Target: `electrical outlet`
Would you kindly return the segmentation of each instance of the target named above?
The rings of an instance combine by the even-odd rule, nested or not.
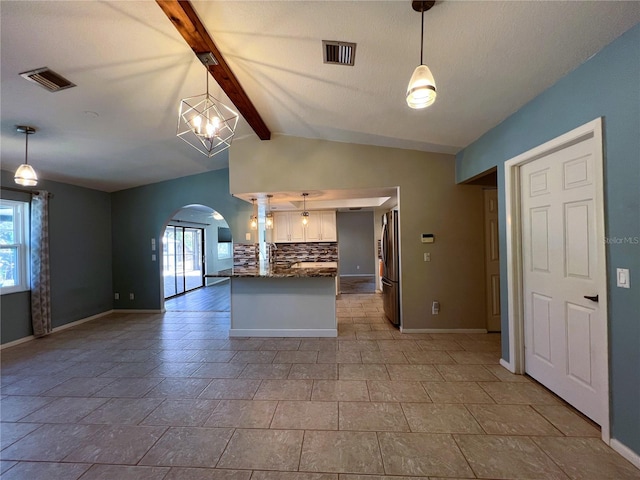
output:
[[[360,265],[357,265],[356,269],[357,268],[358,271],[360,269]]]
[[[432,306],[432,314],[435,315],[439,314],[440,309],[440,305],[438,301],[433,301]]]
[[[430,253],[424,253],[423,256],[424,262],[430,262],[431,260],[431,258]]]
[[[132,300],[134,300],[134,293],[130,293],[129,295],[129,299]]]
[[[117,300],[121,299],[120,298],[120,297],[119,293],[115,293],[114,295],[114,299]]]

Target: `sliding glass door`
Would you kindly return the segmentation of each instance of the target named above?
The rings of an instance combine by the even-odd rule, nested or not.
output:
[[[200,228],[173,226],[166,226],[163,238],[163,262],[164,296],[168,298],[204,286],[204,230]]]

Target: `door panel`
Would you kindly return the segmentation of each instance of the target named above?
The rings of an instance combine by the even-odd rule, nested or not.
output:
[[[606,329],[605,318],[597,303],[584,299],[585,295],[606,294],[596,290],[599,284],[596,273],[600,262],[597,236],[595,204],[597,193],[594,178],[594,141],[592,137],[523,165],[520,169],[521,203],[525,355],[525,371],[598,423],[604,422],[602,397],[606,394],[606,374],[599,365],[606,365]]]
[[[485,254],[486,312],[486,318],[487,330],[490,332],[501,332],[500,284],[500,267],[498,213],[498,198],[496,189],[484,190]]]

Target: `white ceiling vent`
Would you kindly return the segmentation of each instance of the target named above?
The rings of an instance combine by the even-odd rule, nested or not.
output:
[[[332,64],[353,66],[355,61],[356,43],[337,41],[322,40],[323,46],[324,64]]]
[[[20,76],[32,82],[36,83],[51,92],[55,92],[70,88],[77,86],[76,85],[50,69],[47,67],[44,67],[21,73]]]

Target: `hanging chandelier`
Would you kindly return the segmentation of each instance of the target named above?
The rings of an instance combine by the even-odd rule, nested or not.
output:
[[[267,211],[265,215],[265,228],[268,229],[273,229],[274,225],[274,221],[273,214],[271,210],[271,198],[274,196],[268,193],[267,198],[268,200]]]
[[[409,83],[406,94],[406,99],[408,106],[414,109],[419,109],[427,107],[433,104],[436,100],[437,92],[434,78],[428,66],[423,64],[424,25],[424,12],[430,9],[435,4],[434,0],[428,1],[412,1],[412,8],[416,11],[421,13],[421,35],[420,58],[420,65],[414,71]]]
[[[306,193],[302,193],[303,199],[303,211],[301,215],[302,219],[302,224],[304,228],[308,225],[309,221],[310,214],[309,213],[306,209],[306,197],[310,194]]]
[[[36,186],[38,179],[35,171],[28,163],[28,136],[35,133],[35,128],[30,126],[17,126],[16,128],[18,132],[25,134],[25,163],[19,166],[15,173],[14,178],[15,183],[24,186]]]
[[[181,100],[178,119],[177,136],[206,156],[211,157],[229,148],[233,138],[239,117],[236,112],[219,101],[209,93],[209,66],[218,64],[212,53],[205,53],[197,55],[206,68],[206,93]]]
[[[252,198],[251,200],[252,204],[252,214],[250,217],[250,228],[253,230],[257,230],[258,226],[258,224],[257,207],[255,203],[256,199]]]

